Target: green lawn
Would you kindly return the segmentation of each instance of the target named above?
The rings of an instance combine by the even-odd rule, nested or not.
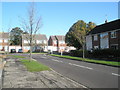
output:
[[[42,64],[36,61],[31,60],[31,61],[24,59],[22,60],[20,60],[26,67],[28,71],[33,72],[37,72],[46,70],[50,70],[50,68],[49,67]]]
[[[84,61],[97,63],[111,65],[116,66],[120,66],[120,62],[107,61],[99,60],[90,59],[86,58],[82,59],[84,58],[70,56],[62,55],[64,56],[53,54],[51,54],[51,56],[55,56],[63,58],[71,59],[80,60]]]
[[[46,52],[42,52],[38,53],[33,52],[32,54],[48,54]]]
[[[27,57],[15,55],[9,55],[7,56],[11,56],[15,58],[25,58]]]

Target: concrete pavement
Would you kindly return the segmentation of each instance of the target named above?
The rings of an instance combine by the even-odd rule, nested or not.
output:
[[[80,90],[89,90],[86,87],[64,76],[59,74],[52,70],[50,71],[33,72],[28,72],[24,65],[22,65],[20,61],[17,60],[19,59],[8,59],[6,64],[4,68],[4,72],[3,77],[4,75],[3,82],[3,88],[80,88]]]

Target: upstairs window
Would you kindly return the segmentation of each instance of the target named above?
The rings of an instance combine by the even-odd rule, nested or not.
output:
[[[98,40],[98,36],[96,35],[94,35],[94,41],[97,41]]]
[[[111,32],[111,38],[116,38],[116,31],[112,31],[114,32]]]

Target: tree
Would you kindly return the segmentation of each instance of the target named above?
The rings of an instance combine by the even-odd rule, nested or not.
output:
[[[10,45],[22,45],[22,35],[23,31],[18,27],[13,28],[10,32]]]
[[[69,30],[66,35],[66,38],[65,39],[69,46],[70,45],[71,45],[77,48],[77,49],[81,49],[82,47],[83,51],[83,59],[85,56],[85,52],[84,54],[85,46],[85,38],[86,34],[96,26],[95,23],[91,22],[88,23],[88,24],[83,21],[84,20],[80,20],[78,21],[74,24],[72,26]]]
[[[32,50],[34,39],[34,38],[36,34],[40,29],[42,25],[41,21],[41,17],[37,17],[36,11],[34,3],[32,3],[29,7],[27,11],[29,12],[27,14],[29,15],[26,15],[26,19],[22,18],[22,19],[21,23],[23,24],[21,24],[24,31],[29,33],[27,34],[28,36],[26,38],[28,41],[30,48],[30,60],[32,60]]]

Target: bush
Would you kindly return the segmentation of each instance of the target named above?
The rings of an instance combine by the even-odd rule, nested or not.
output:
[[[71,50],[70,53],[71,56],[79,57],[83,57],[83,50]],[[85,51],[85,57],[90,57],[90,55],[89,51]]]
[[[92,53],[93,58],[94,57],[105,58],[111,58],[109,57],[113,58],[116,57],[120,57],[120,50],[110,49],[102,49],[100,50],[94,50]]]

